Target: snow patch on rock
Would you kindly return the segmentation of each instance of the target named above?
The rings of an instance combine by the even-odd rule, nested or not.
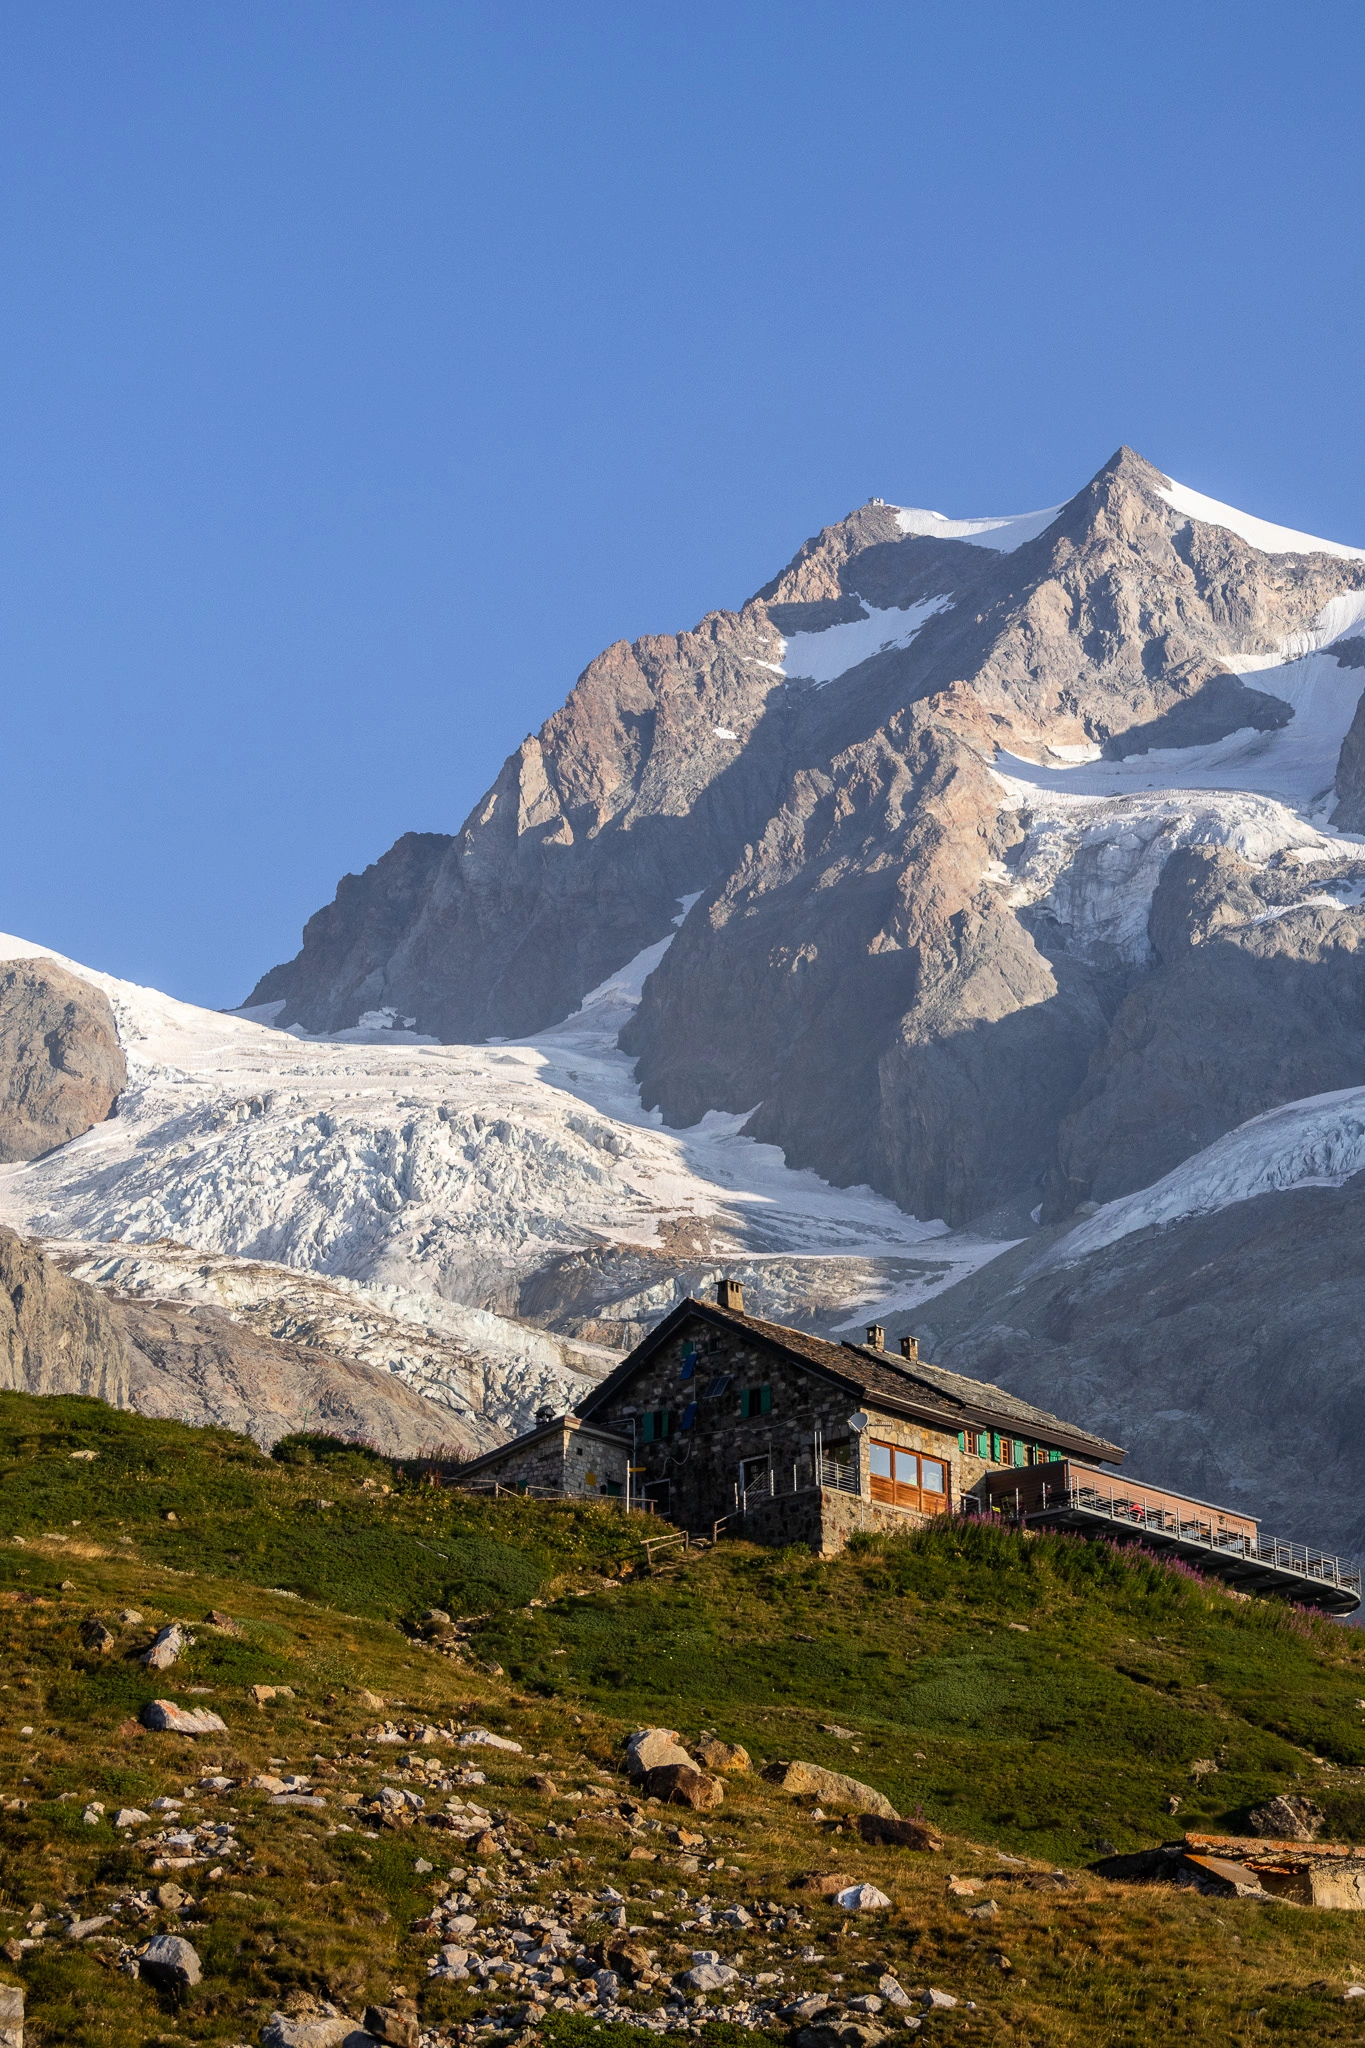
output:
[[[909,646],[929,617],[946,609],[952,599],[942,595],[901,609],[865,606],[862,618],[837,624],[816,632],[796,633],[783,642],[781,670],[788,678],[808,680],[822,687],[880,653]]]
[[[1039,1264],[1044,1267],[1073,1263],[1138,1230],[1212,1212],[1267,1193],[1316,1187],[1339,1187],[1365,1166],[1365,1088],[1353,1088],[1302,1099],[1277,1107],[1237,1127],[1145,1189],[1104,1205],[1053,1247]]]

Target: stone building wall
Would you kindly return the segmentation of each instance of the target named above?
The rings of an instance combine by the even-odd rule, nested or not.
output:
[[[561,1423],[559,1427],[513,1443],[498,1458],[484,1462],[469,1476],[471,1485],[526,1486],[583,1498],[625,1498],[629,1444],[604,1440],[598,1430]]]
[[[718,1327],[700,1317],[690,1317],[594,1420],[623,1436],[635,1435],[633,1498],[641,1493],[656,1500],[659,1514],[696,1531],[733,1512],[744,1468],[769,1459],[780,1491],[791,1489],[794,1469],[799,1484],[813,1483],[813,1445],[818,1430],[827,1457],[845,1451],[857,1471],[860,1494],[869,1494],[869,1437],[924,1451],[945,1460],[950,1470],[950,1504],[989,1467],[961,1452],[957,1435],[882,1414],[874,1405],[783,1358],[743,1330]],[[741,1410],[744,1389],[766,1385],[771,1389],[771,1411],[746,1417]],[[662,1411],[674,1418],[667,1437],[648,1441],[645,1415]],[[860,1435],[848,1425],[859,1410],[871,1416],[871,1428]],[[679,1427],[685,1410],[695,1401],[697,1414],[690,1430]],[[683,1378],[684,1355],[695,1351],[695,1370]],[[708,1391],[723,1376],[730,1382],[720,1395]],[[899,1522],[905,1511],[887,1510]],[[776,1540],[814,1540],[803,1535]]]

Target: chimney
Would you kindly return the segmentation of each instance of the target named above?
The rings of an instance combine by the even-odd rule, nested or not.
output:
[[[918,1360],[919,1353],[917,1337],[906,1334],[900,1341],[901,1354],[905,1359],[913,1362]]]
[[[535,1410],[535,1421],[537,1425],[545,1424],[554,1420],[556,1411],[552,1406],[542,1405]]]
[[[716,1302],[721,1308],[740,1313],[744,1313],[744,1296],[742,1283],[732,1279],[724,1278],[718,1281],[716,1287]]]
[[[885,1331],[882,1325],[875,1323],[867,1326],[866,1335],[867,1346],[878,1351],[885,1350]]]

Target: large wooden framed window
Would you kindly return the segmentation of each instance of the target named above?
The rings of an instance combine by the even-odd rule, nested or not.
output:
[[[872,1439],[870,1445],[871,1496],[874,1501],[931,1514],[947,1512],[949,1505],[949,1471],[947,1461]]]

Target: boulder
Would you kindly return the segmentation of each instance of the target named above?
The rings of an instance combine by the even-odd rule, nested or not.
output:
[[[112,1649],[117,1639],[114,1633],[99,1619],[90,1619],[81,1627],[81,1642],[87,1650],[101,1655],[106,1654]]]
[[[863,1813],[858,1820],[859,1834],[865,1842],[878,1846],[901,1847],[918,1851],[941,1852],[944,1846],[943,1836],[930,1824],[918,1819],[892,1820],[876,1813]]]
[[[465,1731],[458,1738],[458,1746],[462,1748],[475,1747],[489,1747],[518,1754],[522,1753],[522,1745],[516,1741],[481,1728]]]
[[[212,1733],[227,1733],[226,1725],[218,1715],[207,1709],[187,1710],[168,1700],[153,1700],[144,1707],[140,1718],[143,1725],[152,1730],[197,1736]]]
[[[364,2015],[364,2027],[375,2041],[385,2044],[385,2048],[418,2048],[420,2030],[416,2006],[407,2000],[393,2006],[371,2006],[366,2008]]]
[[[172,1623],[160,1630],[150,1647],[141,1654],[138,1661],[146,1668],[154,1670],[166,1669],[176,1662],[187,1642],[185,1633],[180,1623]]]
[[[847,1911],[874,1910],[887,1908],[892,1903],[888,1896],[869,1883],[854,1884],[835,1896],[836,1903]]]
[[[874,2048],[889,2037],[885,2029],[867,2019],[820,2023],[801,2028],[794,2036],[794,2048]]]
[[[343,2015],[317,2015],[294,2018],[277,2011],[271,2015],[261,2031],[262,2048],[375,2048],[374,2036]]]
[[[737,1773],[748,1772],[752,1767],[752,1761],[747,1751],[741,1745],[732,1745],[711,1735],[703,1735],[696,1749],[697,1760],[707,1771]]]
[[[680,1765],[695,1768],[694,1759],[681,1744],[678,1732],[654,1727],[636,1729],[626,1740],[626,1769],[632,1779],[644,1779],[652,1769],[673,1765]]]
[[[164,1988],[189,1988],[201,1982],[202,1970],[199,1956],[191,1943],[181,1936],[167,1934],[154,1937],[142,1952],[139,1961],[141,1975]]]
[[[605,1938],[596,1952],[602,1967],[631,1983],[636,1982],[650,1972],[651,1968],[648,1952],[639,1940],[619,1933]]]
[[[768,1766],[762,1773],[763,1779],[793,1794],[814,1794],[823,1804],[861,1813],[872,1813],[893,1821],[900,1816],[884,1795],[853,1777],[802,1761],[778,1761]]]
[[[23,2048],[25,1994],[22,1987],[0,1983],[0,2048]]]
[[[684,1764],[666,1764],[650,1769],[643,1780],[648,1796],[701,1811],[718,1807],[723,1803],[725,1787],[722,1780]]]
[[[1310,1841],[1315,1839],[1325,1821],[1325,1814],[1310,1798],[1300,1795],[1276,1795],[1249,1813],[1248,1820],[1252,1831],[1259,1836],[1288,1841]]]
[[[695,1964],[681,1976],[680,1982],[689,1989],[703,1993],[722,1989],[736,1981],[739,1974],[734,1968],[719,1961],[703,1961]]]

